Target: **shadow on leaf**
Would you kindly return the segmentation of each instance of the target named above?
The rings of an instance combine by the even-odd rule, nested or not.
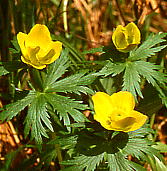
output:
[[[122,149],[127,145],[129,136],[128,135],[128,134],[123,132],[119,132],[119,133],[112,137],[104,138],[100,136],[97,136],[93,134],[89,135],[83,135],[85,134],[79,135],[78,140],[76,147],[76,150],[81,154],[89,156],[95,156],[103,153],[106,152],[109,154],[114,154],[120,151],[120,149]]]
[[[107,46],[104,46],[102,55],[100,56],[100,60],[103,60],[112,59],[113,62],[123,62],[126,60],[124,59],[128,57],[128,53],[124,53],[117,50],[113,44],[111,44]]]

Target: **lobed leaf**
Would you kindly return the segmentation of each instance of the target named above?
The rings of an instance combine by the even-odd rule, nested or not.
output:
[[[60,163],[70,167],[68,167],[63,170],[84,170],[91,171],[103,168],[103,169],[107,168],[112,171],[118,171],[116,170],[125,171],[131,171],[135,169],[137,171],[146,170],[142,166],[136,163],[129,161],[127,158],[128,155],[131,155],[139,160],[148,161],[149,163],[147,156],[149,155],[153,159],[155,155],[159,159],[163,158],[162,157],[157,150],[151,147],[153,143],[145,137],[152,132],[152,129],[146,128],[142,128],[132,132],[126,133],[120,132],[107,139],[103,137],[103,133],[95,135],[89,131],[81,132],[78,136],[77,142],[75,138],[75,142],[76,144],[75,151],[80,154],[80,155],[70,160],[64,161]],[[73,143],[69,141],[70,144]]]
[[[77,74],[75,74],[60,80],[49,86],[46,92],[70,92],[70,93],[72,92],[78,94],[80,94],[80,92],[85,94],[90,93],[88,94],[93,94],[93,91],[87,87],[84,86],[87,85],[91,84],[94,80],[96,78],[94,74],[91,74],[85,75],[85,72],[81,72]]]
[[[76,157],[72,160],[69,160],[61,162],[61,164],[68,165],[76,165],[74,166],[68,167],[62,170],[65,171],[72,171],[70,170],[77,171],[82,171],[85,167],[85,171],[92,171],[96,169],[96,168],[100,163],[103,159],[104,153],[101,154],[96,156],[88,156],[82,155],[78,157]]]
[[[77,122],[83,122],[87,119],[86,118],[83,113],[82,113],[78,110],[83,110],[87,109],[87,106],[78,101],[74,101],[74,100],[69,98],[69,97],[62,96],[57,94],[46,93],[45,95],[45,99],[46,97],[48,103],[52,106],[55,111],[57,111],[60,117],[60,121],[61,120],[63,119],[64,123],[65,126],[70,125],[70,120],[69,115]],[[70,130],[70,127],[66,129]]]
[[[29,91],[31,92],[27,92],[29,93],[22,99],[8,105],[7,105],[5,110],[1,112],[0,116],[0,120],[3,121],[7,120],[7,121],[12,119],[15,116],[33,101],[36,95],[37,94],[33,91]]]
[[[101,69],[103,70],[98,71],[100,72],[96,74],[100,75],[109,76],[107,75],[115,76],[119,74],[125,70],[126,64],[124,63],[112,63],[111,61],[107,61],[109,62]]]
[[[149,83],[150,83],[154,86],[156,85],[156,81],[157,81],[161,84],[165,84],[167,81],[166,77],[165,77],[166,75],[165,74],[158,71],[156,70],[161,68],[160,67],[160,66],[153,64],[149,62],[141,61],[136,61],[134,64],[136,65],[136,69],[140,75],[144,77],[148,82]]]
[[[24,122],[25,122],[25,128],[24,132],[26,137],[29,133],[29,132],[31,128],[31,138],[35,138],[36,142],[40,144],[42,143],[42,135],[48,138],[48,136],[46,132],[46,130],[43,125],[43,122],[47,128],[51,131],[53,132],[53,128],[49,119],[49,115],[48,115],[46,107],[46,103],[47,103],[43,94],[39,93],[41,94],[37,94],[37,95],[33,100],[29,107],[27,115]]]
[[[123,78],[123,89],[121,90],[126,91],[128,91],[132,93],[136,98],[138,92],[139,96],[143,98],[142,93],[140,88],[140,84],[139,84],[141,80],[140,77],[140,76],[137,70],[136,71],[136,67],[135,63],[129,62],[131,63],[127,63],[125,71]]]
[[[65,73],[67,68],[68,68],[70,63],[69,64],[68,54],[68,50],[66,49],[62,51],[61,55],[53,64],[49,65],[49,67],[47,71],[47,76],[44,82],[44,87],[46,91],[49,87],[53,84]]]
[[[153,55],[155,55],[155,53],[160,51],[166,47],[167,47],[167,45],[157,46],[159,47],[153,47],[156,45],[167,40],[161,38],[167,37],[166,36],[167,34],[165,33],[161,33],[154,35],[155,34],[150,34],[150,35],[147,39],[139,48],[132,50],[129,57],[127,58],[132,61],[133,60],[137,60],[144,59]]]

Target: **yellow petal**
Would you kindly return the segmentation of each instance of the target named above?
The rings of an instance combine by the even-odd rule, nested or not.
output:
[[[125,91],[122,91],[115,93],[110,96],[111,100],[112,106],[114,106],[114,109],[118,109],[124,111],[124,113],[129,114],[130,111],[134,109],[135,105],[135,100],[133,96],[130,92]]]
[[[54,55],[55,55],[55,52],[52,48],[45,56],[41,58],[41,56],[39,59],[39,55],[37,55],[39,60],[40,60],[41,63],[49,64],[52,62],[50,62]]]
[[[31,47],[27,47],[27,53],[29,57],[29,61],[30,59],[31,63],[35,64],[38,64],[39,62],[36,56],[38,52],[40,49],[40,47],[33,47],[35,48]]]
[[[31,63],[30,60],[29,60],[23,56],[21,56],[22,63],[23,62],[27,64],[30,64]]]
[[[40,50],[39,53],[37,55],[38,60],[42,63],[49,64],[53,63],[60,55],[60,54],[62,50],[62,43],[58,41],[54,42],[52,41],[50,44],[48,49],[44,52],[43,50],[42,54]]]
[[[33,64],[29,64],[32,66],[37,69],[42,69],[46,68],[46,65],[45,64],[35,65]]]
[[[140,36],[140,31],[136,25],[132,22],[128,24],[125,28],[127,30],[128,34],[128,43],[131,44],[140,44],[141,34]]]
[[[50,61],[47,62],[47,64],[53,63],[60,55],[62,50],[62,43],[58,41],[54,42],[51,43],[51,48],[54,50],[55,54],[50,60]]]
[[[123,26],[120,25],[118,26],[117,27],[113,34],[112,38],[113,42],[117,49],[124,49],[128,46],[127,37],[128,39],[128,34],[126,30]]]
[[[137,111],[133,110],[132,109],[131,116],[135,118],[136,120],[133,125],[132,125],[130,129],[129,129],[124,132],[128,132],[133,131],[138,129],[144,125],[148,117],[145,115]]]
[[[41,64],[37,65],[30,63],[32,62],[28,60],[22,56],[21,55],[21,60],[25,63],[32,66],[37,69],[43,69],[47,66],[45,64]]]
[[[41,69],[45,68],[46,66],[46,65],[40,62],[37,58],[37,53],[39,52],[40,48],[41,47],[37,47],[31,48],[33,47],[27,47],[27,52],[29,56],[29,61],[27,61],[27,65],[28,64],[34,67],[34,68]]]
[[[129,131],[136,121],[136,119],[132,117],[127,117],[125,118],[115,122],[111,125],[114,129],[115,126],[115,130],[119,131],[128,132],[129,132]]]
[[[98,92],[94,95],[93,95],[92,99],[94,104],[94,111],[95,109],[94,119],[100,122],[106,121],[106,120],[108,116],[112,111],[113,106],[112,105],[110,101],[110,96],[107,94],[103,92]]]
[[[20,48],[22,53],[25,58],[27,57],[27,54],[25,46],[25,41],[27,38],[27,34],[20,32],[17,34],[18,45],[19,43]]]
[[[42,49],[48,48],[47,47],[49,43],[50,43],[51,39],[50,33],[48,29],[45,25],[37,24],[30,30],[30,33],[29,33],[25,43],[26,43],[26,47],[34,47],[38,46]]]
[[[133,110],[132,112],[131,110],[131,115],[129,115],[129,116],[122,119],[116,121],[111,119],[106,120],[102,122],[100,122],[103,127],[109,130],[113,130],[118,131],[127,132],[134,131],[138,129],[144,125],[148,117],[147,116],[142,114],[139,112]]]
[[[34,63],[35,64],[39,64],[38,59],[37,61],[36,55],[39,50],[39,47],[33,48],[29,47],[26,49],[27,53],[26,56],[21,56],[21,60],[25,63],[31,65]]]
[[[117,121],[111,120],[109,120],[106,122],[101,123],[101,125],[105,128],[109,130],[121,131],[125,132],[129,132],[129,131],[133,125],[135,123],[136,119],[132,117],[126,117]]]

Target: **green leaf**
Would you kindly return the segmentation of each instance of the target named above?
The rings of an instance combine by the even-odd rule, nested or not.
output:
[[[60,137],[62,136],[58,137],[58,136],[50,141],[49,143],[48,141],[48,144],[52,144],[53,145],[58,144],[62,147],[60,148],[67,149],[72,148],[76,145],[78,136],[76,135],[71,135],[73,136],[70,135],[66,135],[68,136]]]
[[[155,158],[150,158],[150,156],[148,156],[148,157],[152,170],[157,171],[167,171],[167,166],[165,166],[165,164],[161,161],[163,160],[161,160],[155,156],[153,157]]]
[[[144,99],[141,99],[139,105],[137,106],[137,110],[150,116],[151,116],[156,113],[161,109],[163,105],[162,106],[162,102],[156,90],[153,86],[148,84],[149,85],[146,85],[142,93],[143,93]]]
[[[9,73],[11,73],[6,69],[3,67],[5,66],[0,66],[0,76],[5,75]]]
[[[141,171],[147,171],[145,168],[138,164],[129,160],[129,164],[130,164],[133,169],[134,167],[134,170]]]
[[[125,70],[126,64],[127,63],[113,63],[110,61],[101,69],[103,70],[98,71],[100,72],[96,74],[99,75],[100,75],[109,76],[107,75],[115,76],[119,74]]]
[[[139,96],[143,98],[142,93],[140,89],[140,76],[137,70],[136,71],[136,67],[135,63],[134,63],[131,62],[127,63],[125,71],[123,78],[123,89],[121,90],[126,91],[128,91],[132,93],[136,98],[137,94],[138,92]]]
[[[167,144],[164,144],[160,142],[156,142],[156,144],[154,145],[152,145],[152,147],[158,150],[162,153],[167,153]]]
[[[69,115],[77,122],[83,122],[87,119],[86,118],[83,113],[82,113],[78,110],[83,110],[87,109],[87,106],[82,104],[78,101],[74,101],[73,99],[69,99],[69,97],[62,96],[57,94],[46,93],[45,95],[45,99],[46,97],[48,103],[52,106],[55,111],[57,111],[60,117],[60,121],[61,120],[63,119],[64,123],[65,126],[70,125],[70,120]],[[70,130],[70,127],[66,129]]]
[[[149,83],[150,83],[154,86],[158,85],[157,84],[156,81],[161,84],[165,84],[167,81],[166,77],[165,77],[166,75],[165,74],[158,71],[156,70],[161,68],[159,67],[161,66],[153,64],[149,62],[141,61],[136,61],[134,64],[136,65],[136,69],[140,75],[144,77],[148,82]]]
[[[147,135],[153,132],[151,128],[142,128],[133,132],[125,133],[121,132],[117,132],[117,134],[112,134],[112,131],[104,132],[96,132],[96,133],[85,130],[86,131],[81,131],[78,135],[77,141],[75,140],[76,145],[75,150],[79,155],[70,160],[63,161],[62,164],[69,166],[63,170],[79,170],[77,171],[83,170],[92,171],[99,168],[109,168],[109,170],[114,171],[120,170],[121,171],[131,171],[135,169],[137,171],[146,170],[142,166],[136,163],[132,162],[127,159],[128,155],[131,155],[139,161],[148,161],[148,154],[153,159],[155,155],[161,161],[162,157],[157,150],[156,150],[150,146],[154,143],[147,139]],[[69,146],[72,142],[69,142]]]
[[[133,170],[130,165],[129,162],[130,161],[127,161],[124,157],[124,155],[120,152],[119,152],[115,154],[107,154],[108,167],[109,167],[111,171],[115,171],[119,170],[124,171],[131,171]]]
[[[65,70],[69,67],[68,51],[66,48],[62,53],[60,58],[57,60],[51,65],[49,67],[46,78],[44,81],[44,86],[45,92],[71,92],[79,94],[82,93],[88,94],[86,93],[93,94],[93,91],[87,87],[84,86],[90,84],[95,80],[96,76],[94,73],[91,73],[86,75],[86,71],[85,71],[75,74],[72,75],[63,79],[57,80],[67,71]]]
[[[47,71],[47,76],[44,82],[44,87],[46,91],[48,88],[49,87],[56,82],[56,80],[60,78],[66,71],[66,70],[69,66],[70,62],[69,64],[68,51],[67,49],[66,49],[62,51],[61,55],[53,64],[49,65],[49,67]]]
[[[132,61],[133,60],[137,60],[144,59],[153,55],[155,55],[155,53],[160,51],[166,47],[167,47],[167,45],[157,46],[159,47],[153,47],[156,45],[167,40],[161,38],[167,37],[166,36],[167,34],[165,33],[159,33],[155,35],[153,34],[151,34],[148,38],[139,48],[132,50],[129,57],[127,58]]]
[[[91,73],[92,74],[85,75],[85,72],[81,72],[77,74],[75,74],[70,76],[60,80],[60,81],[55,82],[47,88],[46,92],[70,92],[70,93],[72,92],[78,94],[80,94],[80,92],[85,94],[90,93],[88,94],[93,94],[93,91],[87,87],[85,87],[85,85],[89,85],[90,84],[94,81],[96,77],[95,74]]]
[[[127,62],[126,68],[125,71],[123,78],[123,90],[129,91],[136,97],[138,93],[138,95],[143,98],[141,91],[140,86],[141,77],[144,78],[157,89],[160,91],[161,91],[159,84],[165,85],[166,81],[167,83],[166,75],[157,70],[161,68],[159,67],[161,66],[153,64],[149,62],[141,61],[135,61],[133,62]]]
[[[33,101],[36,95],[35,92],[31,91],[22,99],[17,101],[6,106],[6,109],[0,113],[0,120],[3,121],[7,120],[7,121],[11,119],[15,116],[27,106]]]
[[[46,130],[43,125],[43,122],[47,128],[51,131],[53,132],[53,128],[49,119],[50,117],[47,112],[46,105],[47,103],[45,97],[43,93],[37,93],[36,97],[33,100],[30,106],[29,107],[27,115],[25,119],[25,128],[24,132],[26,137],[29,133],[29,132],[31,128],[31,138],[35,138],[36,142],[40,144],[42,143],[42,135],[48,138],[48,136],[46,132]]]
[[[15,35],[12,41],[11,39],[12,46],[13,45],[17,52],[17,53],[20,52],[20,47],[18,43],[17,38]]]
[[[101,154],[96,156],[86,156],[82,155],[78,157],[75,157],[74,160],[65,161],[61,162],[61,164],[68,165],[76,165],[74,166],[63,169],[63,171],[83,171],[84,168],[86,168],[85,171],[92,171],[96,169],[96,165],[97,167],[103,159],[104,153]]]

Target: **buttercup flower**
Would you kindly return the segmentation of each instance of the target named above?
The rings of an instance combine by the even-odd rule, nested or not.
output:
[[[30,30],[31,31],[27,34],[20,32],[17,34],[17,38],[19,46],[20,46],[22,54],[21,59],[24,63],[28,64],[34,67],[34,68],[41,69],[45,68],[47,64],[50,64],[54,62],[60,55],[62,48],[62,43],[58,41],[52,41],[49,30],[48,29],[45,25],[37,24]]]
[[[112,39],[114,44],[117,49],[118,50],[122,52],[127,52],[133,49],[139,44],[140,44],[141,37],[140,32],[140,31],[137,26],[133,23],[129,23],[127,26],[123,27],[122,25],[118,25],[112,36]]]
[[[147,119],[147,116],[139,112],[134,110],[135,105],[135,101],[133,95],[129,92],[125,91],[122,91],[115,93],[110,96],[107,94],[103,92],[98,92],[92,97],[94,105],[95,114],[94,115],[94,119],[99,122],[105,128],[109,130],[111,130],[127,132],[133,131],[139,129],[144,124]]]

